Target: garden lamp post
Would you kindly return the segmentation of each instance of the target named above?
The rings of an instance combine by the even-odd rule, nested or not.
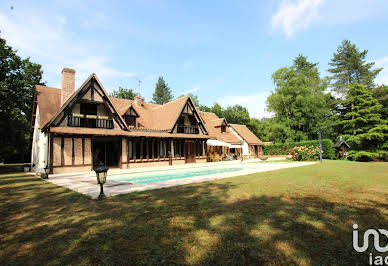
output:
[[[45,173],[45,177],[43,178],[48,179],[48,176],[50,172],[50,168],[47,164],[46,167],[44,169]]]
[[[103,162],[99,162],[101,163],[96,167],[95,166],[94,170],[96,174],[98,184],[100,184],[100,193],[98,197],[98,200],[102,200],[105,196],[103,190],[103,184],[106,183],[106,179],[108,168],[105,167]]]
[[[322,132],[318,131],[319,145],[320,159],[320,163],[322,163],[322,148],[321,137],[321,133]]]

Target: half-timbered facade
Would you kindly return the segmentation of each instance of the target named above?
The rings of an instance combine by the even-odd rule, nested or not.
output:
[[[48,166],[51,173],[63,173],[89,171],[96,165],[102,162],[109,168],[128,168],[154,166],[171,165],[200,162],[206,162],[208,151],[207,140],[216,139],[227,142],[231,145],[241,145],[241,141],[230,132],[230,124],[211,113],[199,112],[189,96],[182,97],[163,105],[148,103],[138,96],[133,100],[121,99],[110,97],[95,74],[91,74],[75,92],[75,70],[65,68],[62,72],[62,88],[60,89],[37,85],[34,98],[33,113],[31,124],[32,160],[32,170],[41,171]]]

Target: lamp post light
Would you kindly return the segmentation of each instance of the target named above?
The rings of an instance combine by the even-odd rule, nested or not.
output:
[[[44,179],[48,179],[48,176],[50,172],[50,168],[47,164],[45,168],[44,167],[45,175]]]
[[[319,145],[320,159],[320,163],[322,163],[322,148],[321,137],[321,133],[322,132],[318,131]]]
[[[105,167],[103,162],[99,162],[101,163],[96,167],[95,166],[94,170],[96,174],[98,184],[100,184],[100,193],[98,197],[98,200],[102,200],[105,196],[103,190],[103,184],[106,183],[106,179],[108,168]]]

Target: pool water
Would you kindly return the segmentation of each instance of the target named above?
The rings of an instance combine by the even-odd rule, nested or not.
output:
[[[234,168],[213,168],[197,170],[193,169],[178,170],[174,172],[166,173],[159,172],[157,173],[154,172],[148,173],[121,174],[116,176],[111,176],[113,180],[120,181],[143,184],[163,181],[193,177],[203,176],[215,174],[234,172],[244,170],[240,167],[236,167]]]

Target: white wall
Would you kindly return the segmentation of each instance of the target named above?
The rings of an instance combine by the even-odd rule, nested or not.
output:
[[[241,141],[242,141],[242,151],[243,155],[249,155],[249,146],[247,142],[230,126],[229,128],[234,135]]]
[[[46,167],[48,159],[48,135],[47,133],[43,133],[40,128],[40,121],[39,106],[37,106],[36,112],[36,116],[33,134],[32,148],[31,159],[31,167],[32,171],[39,172],[44,172],[44,168]]]

